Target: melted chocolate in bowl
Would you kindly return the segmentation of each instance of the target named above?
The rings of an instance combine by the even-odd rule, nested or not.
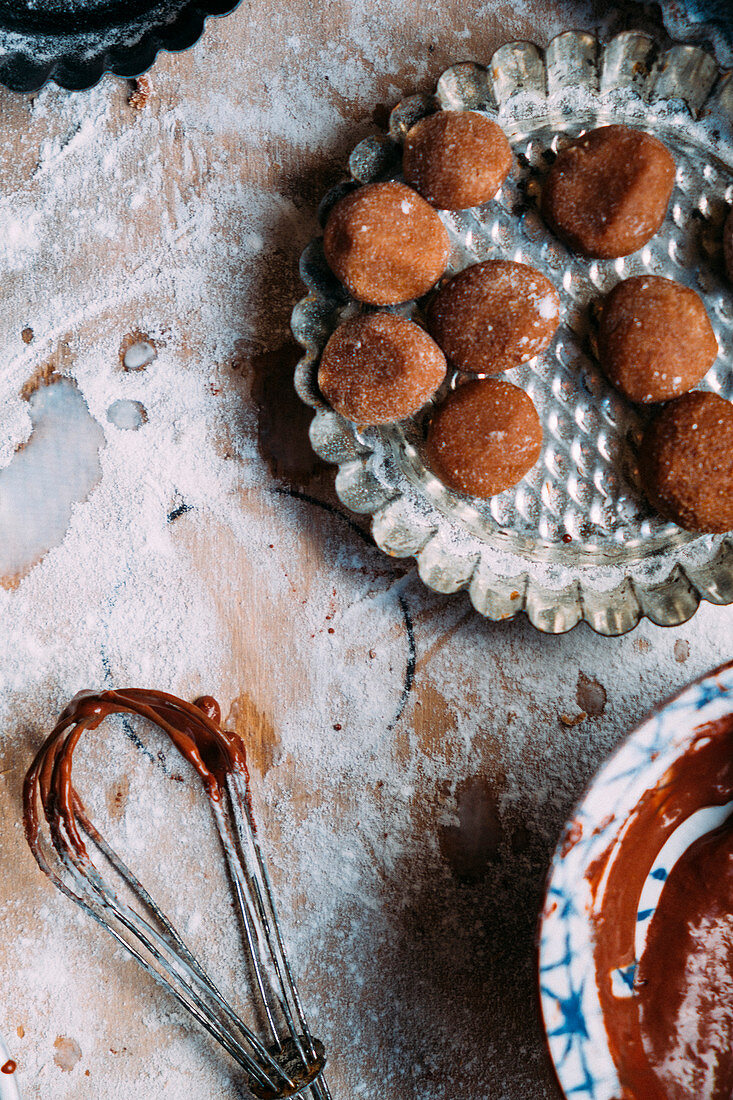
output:
[[[733,715],[700,729],[691,747],[642,798],[604,857],[589,867],[588,877],[594,897],[595,955],[597,983],[609,1045],[623,1090],[622,1097],[637,1100],[731,1100],[733,1083],[733,816],[689,845],[667,871],[658,901],[649,920],[640,904],[646,882],[664,846],[680,826],[705,807],[724,806],[733,800],[733,719]],[[618,995],[617,975],[635,966],[631,995]],[[641,952],[637,929],[646,918],[649,922]]]
[[[730,1100],[733,1095],[733,686],[733,660],[692,683],[654,709],[605,762],[574,811],[553,859],[539,931],[539,970],[541,1007],[551,1056],[563,1094],[573,1100]]]

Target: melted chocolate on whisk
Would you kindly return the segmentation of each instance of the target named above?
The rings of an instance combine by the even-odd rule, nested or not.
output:
[[[210,798],[219,802],[227,775],[236,771],[244,776],[248,788],[248,776],[244,743],[236,733],[222,729],[220,706],[211,696],[203,696],[193,704],[161,691],[141,689],[125,689],[118,691],[80,692],[62,713],[54,729],[39,751],[26,777],[24,788],[24,825],[29,845],[39,859],[38,793],[52,831],[63,827],[69,839],[79,853],[86,854],[85,846],[76,826],[76,820],[86,820],[82,805],[72,785],[72,764],[74,751],[84,731],[93,731],[108,717],[114,714],[135,714],[153,723],[167,735],[180,753],[188,760],[198,773]],[[38,860],[49,874],[44,861]]]

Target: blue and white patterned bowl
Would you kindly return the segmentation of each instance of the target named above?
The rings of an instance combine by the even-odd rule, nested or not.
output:
[[[655,787],[671,765],[688,751],[700,727],[733,713],[733,660],[696,681],[655,708],[627,738],[598,773],[568,823],[552,861],[539,933],[539,971],[541,1006],[548,1043],[558,1080],[568,1100],[612,1100],[620,1094],[620,1083],[609,1049],[596,983],[591,922],[591,888],[586,876],[593,862],[606,852],[645,792]],[[731,804],[695,816],[696,830],[680,828],[676,848],[666,845],[650,872],[640,898],[640,915],[648,924],[656,906],[666,874],[682,852],[699,836],[715,827],[731,810]]]

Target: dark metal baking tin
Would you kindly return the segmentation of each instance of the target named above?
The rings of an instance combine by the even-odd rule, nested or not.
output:
[[[70,91],[91,88],[107,71],[123,77],[135,77],[150,68],[160,50],[181,51],[190,48],[200,37],[208,16],[229,14],[240,0],[0,0],[0,83],[15,91],[28,93],[39,90],[50,79]]]

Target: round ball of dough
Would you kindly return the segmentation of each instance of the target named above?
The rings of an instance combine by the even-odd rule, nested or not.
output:
[[[422,296],[433,286],[445,269],[450,249],[448,234],[436,211],[413,190],[397,181],[365,185],[341,198],[331,210],[324,232],[324,253],[329,266],[357,300],[374,305],[398,304]]]
[[[640,470],[644,489],[653,507],[680,526],[692,531],[725,532],[733,529],[733,405],[715,393],[694,391],[676,399],[665,406],[645,432],[640,451]]]
[[[337,412],[360,425],[369,426],[402,419],[413,414],[426,403],[443,381],[448,366],[440,349],[422,328],[402,317],[385,312],[356,316],[337,328],[326,344],[319,367],[318,382],[324,397]]]
[[[503,380],[492,379],[484,381],[473,380],[460,386],[448,396],[436,411],[429,428],[427,444],[428,463],[439,478],[452,489],[480,498],[488,498],[516,485],[535,464],[540,454],[542,442],[542,428],[533,402],[524,391]]]
[[[598,336],[598,347],[600,362],[610,381],[631,401],[645,403],[664,401],[689,391],[701,380],[717,357],[719,347],[702,301],[695,291],[661,276],[645,275],[630,278],[620,283],[610,292],[602,307]]]
[[[723,233],[723,243],[726,272],[729,280],[733,283],[733,207],[732,207],[725,221]]]
[[[547,347],[558,325],[560,302],[556,289],[540,272],[524,264],[501,260],[490,260],[466,268],[451,279],[437,293],[429,307],[428,328],[449,359],[461,370],[480,375],[500,373],[531,359]]]
[[[621,125],[609,125],[586,133],[559,153],[548,175],[542,191],[542,210],[545,218],[556,234],[577,251],[591,257],[608,258],[628,255],[643,246],[658,230],[664,219],[674,184],[675,162],[667,149],[655,136]]]
[[[403,168],[405,179],[432,205],[442,209],[459,210],[485,203],[494,197],[510,170],[512,157],[509,142],[499,126],[484,115],[473,111],[440,111],[417,122],[407,134],[404,145]]]

